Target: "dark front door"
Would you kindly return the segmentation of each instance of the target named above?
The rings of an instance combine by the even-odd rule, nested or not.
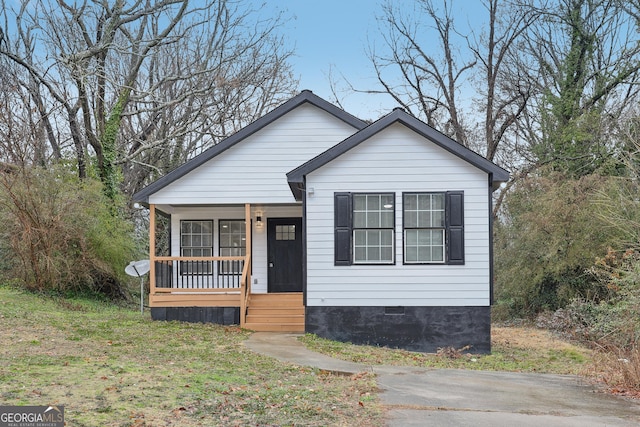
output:
[[[267,225],[268,255],[268,292],[272,293],[283,292],[302,292],[302,218],[267,218]]]

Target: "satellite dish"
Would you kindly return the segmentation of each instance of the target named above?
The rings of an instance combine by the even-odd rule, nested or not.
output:
[[[138,261],[131,261],[125,268],[125,273],[131,276],[140,278],[140,309],[141,313],[144,313],[144,280],[141,278],[150,271],[150,260],[140,260]]]
[[[125,268],[125,273],[133,277],[140,277],[148,273],[150,269],[150,264],[149,260],[141,260],[139,261],[133,261],[128,264]]]

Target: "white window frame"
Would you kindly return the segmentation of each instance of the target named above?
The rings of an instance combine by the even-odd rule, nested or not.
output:
[[[214,224],[214,220],[195,220],[189,219],[180,221],[180,253],[182,257],[209,257],[213,256]],[[213,272],[212,262],[205,262],[194,264],[193,261],[180,263],[180,275],[209,275]],[[202,227],[203,223],[208,223],[209,233],[203,232]],[[191,223],[191,231],[185,232],[184,227],[187,223]],[[198,223],[200,231],[193,231],[193,224]],[[193,255],[194,252],[199,252],[199,255]],[[184,244],[187,239],[189,244]]]
[[[352,239],[353,245],[352,264],[378,264],[391,265],[395,264],[395,193],[381,192],[383,193],[352,193]],[[375,203],[375,199],[379,199],[377,205],[371,208],[371,204]],[[383,258],[384,252],[389,253],[389,258]],[[379,256],[369,256],[376,250]],[[364,207],[359,203],[359,199],[364,201]],[[358,255],[365,253],[363,257]]]
[[[408,192],[403,194],[403,252],[404,264],[446,264],[446,192]],[[408,208],[408,197],[415,197],[415,204],[412,210]],[[409,249],[415,249],[415,258],[408,259]],[[426,208],[421,208],[421,200],[428,197],[428,203],[422,203]],[[422,237],[426,243],[421,243],[421,234],[428,234],[429,238]],[[429,254],[428,258],[421,258],[421,254]],[[434,235],[439,237],[434,244]],[[415,218],[408,219],[409,215]]]
[[[246,223],[244,219],[228,219],[224,220],[219,220],[219,231],[218,246],[219,256],[246,256]],[[220,261],[218,264],[218,275],[234,275],[241,274],[243,263],[236,261]],[[235,233],[232,229],[228,232],[223,232],[224,225],[231,226],[233,229],[232,223],[240,223],[241,227],[238,229],[239,233]],[[234,235],[240,238],[241,245],[237,246],[232,246]],[[226,235],[231,236],[230,245],[222,240],[227,240]]]

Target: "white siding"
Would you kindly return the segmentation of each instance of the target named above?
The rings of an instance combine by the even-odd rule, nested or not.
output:
[[[307,306],[489,306],[489,232],[488,175],[401,125],[396,123],[307,176],[307,192],[313,187],[313,194],[307,197]],[[465,265],[403,265],[402,191],[438,192],[464,190],[465,238]],[[373,265],[334,266],[334,192],[395,192],[396,207],[395,252],[395,265]]]
[[[150,196],[149,203],[178,205],[184,204],[285,203],[296,203],[287,182],[286,173],[292,170],[351,135],[357,130],[321,109],[308,104],[303,104],[194,170]]]
[[[254,206],[252,210],[253,226],[252,257],[253,261],[252,276],[252,293],[266,293],[268,284],[267,277],[267,235],[266,226],[267,218],[302,217],[302,206]],[[180,220],[214,220],[214,228],[213,251],[215,257],[219,255],[219,238],[218,233],[220,220],[231,220],[235,219],[244,220],[244,207],[198,207],[194,208],[181,208],[171,216],[171,256],[180,256]],[[263,224],[262,228],[256,228],[255,222],[256,212],[262,212]]]

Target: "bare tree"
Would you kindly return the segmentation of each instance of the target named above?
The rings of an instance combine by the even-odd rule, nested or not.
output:
[[[383,6],[383,15],[378,18],[385,45],[382,50],[377,46],[370,46],[369,56],[383,91],[370,90],[367,92],[384,93],[389,95],[408,112],[414,116],[421,117],[431,126],[444,126],[444,131],[465,146],[467,142],[467,134],[457,100],[462,82],[476,64],[476,59],[470,56],[460,59],[455,47],[460,38],[455,28],[449,2],[444,2],[441,10],[437,9],[436,2],[422,0],[417,3],[415,13],[405,13],[390,1]],[[425,42],[426,34],[433,34],[437,43],[437,53],[431,53],[432,42]],[[424,22],[429,22],[429,28],[424,28]]]
[[[70,2],[35,0],[24,2],[17,11],[3,3],[4,21],[16,21],[15,30],[5,29],[0,47],[0,56],[28,72],[27,86],[34,105],[42,104],[42,116],[61,127],[63,132],[57,137],[44,126],[51,151],[68,146],[64,138],[72,142],[80,177],[85,176],[89,157],[95,159],[96,168],[110,196],[115,194],[123,170],[125,180],[122,186],[129,192],[138,188],[155,172],[160,173],[219,140],[221,135],[233,131],[290,95],[296,86],[287,62],[291,52],[287,49],[278,33],[285,18],[280,15],[270,19],[258,19],[256,11],[239,3],[225,0],[211,0],[194,6],[184,0]]]
[[[439,129],[462,144],[482,152],[490,160],[496,160],[531,95],[529,84],[510,72],[513,51],[523,33],[532,21],[532,17],[497,0],[487,0],[484,4],[487,14],[487,25],[484,31],[469,29],[463,34],[454,18],[453,2],[445,1],[420,0],[412,13],[404,13],[391,2],[385,4],[379,25],[384,37],[384,46],[371,46],[368,52],[382,90],[368,90],[364,92],[388,94],[412,115],[422,118],[430,125]]]

